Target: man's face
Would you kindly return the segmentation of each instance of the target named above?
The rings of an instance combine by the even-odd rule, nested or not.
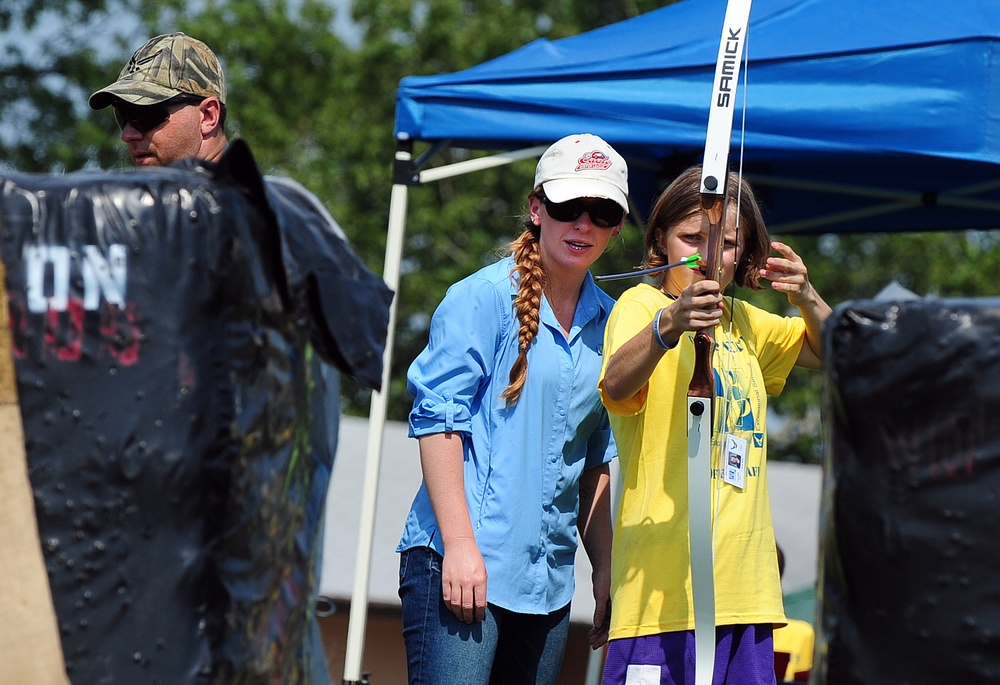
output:
[[[126,144],[135,166],[164,166],[185,158],[198,156],[203,142],[203,124],[202,103],[180,102],[169,102],[157,105],[139,106],[119,103],[114,106],[116,119],[122,130],[121,139]]]

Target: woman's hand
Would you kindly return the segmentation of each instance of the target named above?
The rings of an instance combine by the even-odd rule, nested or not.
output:
[[[485,564],[474,538],[461,538],[451,541],[446,547],[442,565],[442,593],[444,602],[456,617],[466,623],[483,620],[485,616],[486,603],[487,573]]]
[[[477,545],[465,498],[462,437],[458,434],[446,432],[419,436],[420,457],[425,486],[440,529],[444,555],[442,565],[442,591],[443,601],[457,618],[467,623],[485,618],[487,573],[482,555]]]

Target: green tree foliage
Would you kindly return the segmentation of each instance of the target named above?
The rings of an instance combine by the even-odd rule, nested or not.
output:
[[[86,100],[91,84],[103,82],[108,71],[97,56],[98,45],[88,39],[96,26],[105,21],[116,6],[103,0],[13,0],[0,4],[0,168],[32,172],[72,170],[89,166],[110,166],[120,163],[124,158],[110,127],[88,116]]]
[[[247,139],[264,172],[292,176],[322,199],[347,233],[357,254],[377,273],[382,271],[395,144],[393,130],[396,87],[405,75],[455,72],[501,55],[539,38],[556,39],[624,19],[666,4],[660,0],[355,0],[349,10],[357,31],[345,38],[332,31],[342,4],[327,0],[162,0],[154,4],[132,0],[11,0],[0,4],[0,168],[28,171],[69,171],[89,167],[124,167],[129,164],[111,115],[87,109],[86,96],[114,79],[130,53],[151,35],[180,29],[205,41],[221,56],[229,81],[229,135]],[[405,387],[405,369],[426,341],[429,318],[448,285],[497,257],[518,232],[535,164],[526,162],[434,183],[410,192],[389,410],[390,418],[404,419],[410,403]],[[788,242],[804,256],[814,282],[831,304],[872,297],[893,278],[920,294],[975,296],[990,294],[1000,252],[995,233],[788,238]],[[819,402],[822,374],[797,371],[772,408],[785,420],[772,422],[771,450],[778,457],[813,461],[819,458]],[[625,271],[641,261],[641,228],[632,225],[597,264],[597,272]],[[344,385],[347,412],[366,414],[368,395],[348,381]],[[774,312],[787,309],[785,297],[764,291],[749,298]],[[452,163],[481,153],[451,148],[433,157],[432,165]],[[607,289],[616,296],[632,282],[612,282]],[[418,144],[413,154],[420,157],[428,148]]]

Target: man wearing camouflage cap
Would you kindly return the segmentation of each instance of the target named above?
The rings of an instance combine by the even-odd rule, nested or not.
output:
[[[179,32],[154,37],[136,51],[122,70],[116,82],[90,95],[89,106],[97,111],[112,106],[125,143],[136,166],[164,166],[188,157],[217,161],[228,143],[224,130],[226,111],[226,86],[224,72],[215,54],[202,42]]]

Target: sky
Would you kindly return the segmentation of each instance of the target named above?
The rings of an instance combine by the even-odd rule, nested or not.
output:
[[[101,54],[114,54],[118,52],[115,40],[122,38],[138,47],[149,37],[136,17],[127,12],[113,11],[98,19],[85,24],[66,23],[64,14],[51,10],[45,10],[36,27],[29,32],[21,24],[6,33],[0,33],[0,60],[8,46],[15,46],[24,51],[29,58],[41,56],[41,46],[50,45],[54,41],[87,41]],[[350,17],[352,0],[326,0],[335,10],[334,33],[352,46],[357,46],[361,35]],[[289,7],[294,11],[297,7],[297,0],[292,0]],[[189,3],[189,10],[198,3],[194,1]]]

